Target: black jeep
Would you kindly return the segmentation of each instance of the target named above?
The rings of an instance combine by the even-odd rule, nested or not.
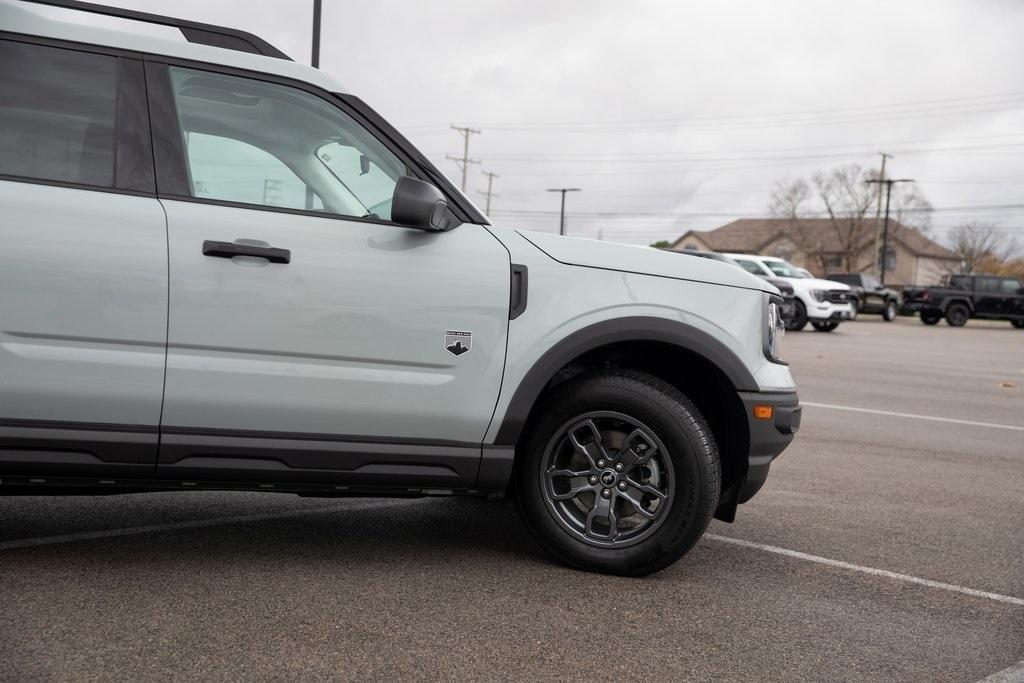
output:
[[[922,323],[933,325],[944,317],[949,325],[957,327],[962,326],[971,318],[1007,320],[1018,329],[1024,328],[1024,287],[1019,279],[992,275],[951,275],[945,277],[940,285],[928,287],[909,287],[903,290],[902,311],[906,313],[919,313]]]

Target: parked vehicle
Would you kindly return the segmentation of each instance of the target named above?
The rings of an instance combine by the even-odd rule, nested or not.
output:
[[[21,2],[0,1],[0,321],[0,493],[36,495],[215,489],[291,492],[307,496],[503,495],[511,484],[526,525],[546,549],[571,566],[636,576],[664,568],[697,543],[713,516],[727,521],[762,487],[773,459],[790,443],[801,419],[790,368],[778,357],[781,297],[767,282],[726,264],[651,250],[495,227],[399,132],[329,76],[297,63],[250,33],[125,10],[50,0],[47,4],[179,27],[187,41],[177,41],[46,18]]]
[[[844,284],[805,276],[799,269],[781,258],[743,254],[725,254],[749,272],[764,277],[777,277],[786,281],[792,285],[796,299],[794,316],[787,325],[787,329],[797,331],[803,329],[809,321],[816,331],[830,332],[837,328],[841,321],[853,319],[857,315],[850,296],[850,287]]]
[[[784,300],[781,309],[784,323],[788,326],[793,320],[796,314],[794,289],[787,281],[777,277],[754,273],[778,289]],[[727,263],[739,268],[744,268],[732,258],[716,252],[687,249],[677,253],[700,257]]]
[[[971,318],[1006,320],[1019,329],[1024,328],[1024,286],[1019,279],[989,275],[951,275],[944,277],[941,285],[929,287],[909,287],[904,289],[902,308],[909,313],[918,313],[923,324],[934,325],[944,317],[949,325],[956,327],[963,326]]]
[[[833,273],[825,276],[826,280],[839,282],[850,286],[855,308],[857,313],[880,314],[884,320],[891,322],[895,320],[899,312],[900,296],[896,290],[884,286],[872,275],[865,273]]]

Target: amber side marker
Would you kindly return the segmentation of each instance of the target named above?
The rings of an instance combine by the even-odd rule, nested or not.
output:
[[[753,414],[756,419],[769,420],[773,418],[773,405],[753,405]]]

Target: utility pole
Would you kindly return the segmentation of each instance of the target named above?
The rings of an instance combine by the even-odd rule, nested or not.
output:
[[[883,286],[885,283],[888,247],[890,205],[892,186],[897,183],[913,182],[913,179],[879,179],[864,181],[868,184],[877,184],[886,186],[886,199],[884,217],[884,223],[882,241],[882,250],[879,259],[881,263],[880,268],[880,281]]]
[[[565,208],[566,192],[574,192],[581,191],[581,188],[553,188],[545,190],[548,192],[561,192],[561,207],[560,216],[559,235],[565,235]]]
[[[472,134],[480,134],[482,130],[469,127],[461,127],[453,125],[450,127],[457,131],[464,139],[464,152],[462,158],[447,155],[447,158],[455,161],[460,167],[462,171],[462,178],[461,189],[465,194],[468,168],[469,164],[480,164],[480,159],[469,159],[469,139]]]
[[[874,243],[874,254],[878,255],[880,246],[880,241],[882,229],[881,216],[882,202],[881,187],[879,186],[876,209],[876,229]],[[886,177],[885,173],[886,169],[886,162],[887,158],[894,158],[893,156],[884,152],[878,152],[881,156],[881,163],[880,178],[883,182]],[[879,268],[878,260],[876,258],[871,267],[871,273],[877,276]]]
[[[319,68],[321,23],[321,10],[322,0],[313,0],[312,46],[312,50],[311,65],[315,68]]]
[[[312,32],[311,65],[314,68],[319,68],[320,56],[321,12],[322,0],[313,0]],[[307,184],[305,194],[305,206],[306,210],[312,210],[314,206],[314,192]]]
[[[492,184],[494,179],[500,177],[497,173],[483,171],[482,174],[488,177],[486,192],[477,190],[478,192],[486,197],[485,213],[489,214],[490,210],[492,196],[499,196],[492,193]]]

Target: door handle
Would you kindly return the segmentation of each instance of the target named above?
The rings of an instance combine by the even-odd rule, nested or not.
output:
[[[203,244],[203,252],[205,256],[228,258],[235,256],[248,256],[264,258],[273,263],[290,264],[290,250],[265,246],[206,240]]]

